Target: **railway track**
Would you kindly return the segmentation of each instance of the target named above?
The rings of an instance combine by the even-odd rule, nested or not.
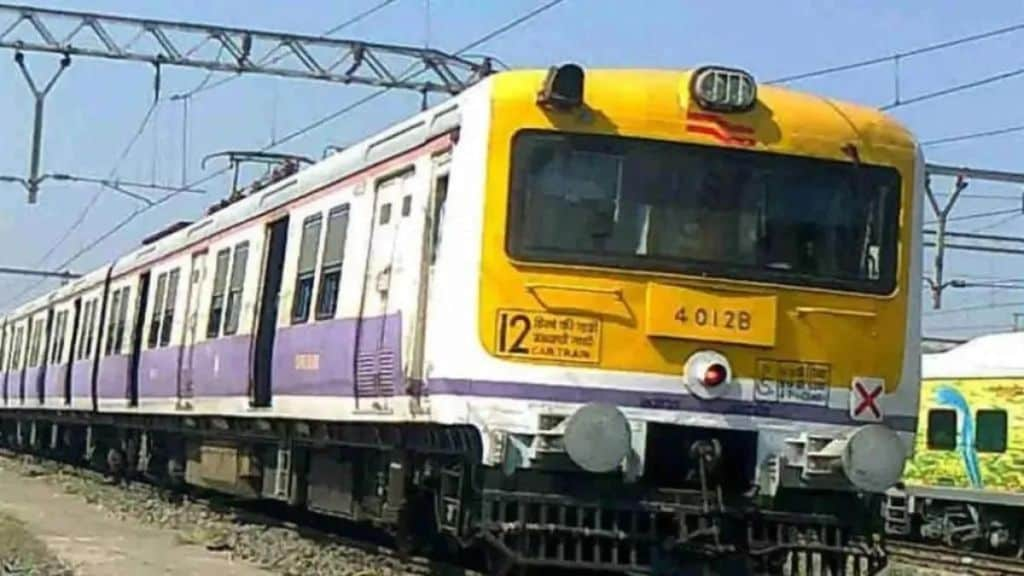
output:
[[[941,570],[948,573],[952,571],[957,574],[977,576],[999,576],[1024,575],[1024,561],[1015,558],[949,549],[944,547],[900,541],[896,542],[890,541],[887,545],[887,551],[890,557],[890,565],[899,562],[910,566]]]

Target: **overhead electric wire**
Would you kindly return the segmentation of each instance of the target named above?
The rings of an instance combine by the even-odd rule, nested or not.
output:
[[[977,80],[930,92],[917,96],[903,100],[898,100],[890,104],[879,107],[882,110],[889,110],[941,97],[993,83],[1024,75],[1024,68],[1018,68],[1013,70],[990,76]]]
[[[37,267],[42,266],[65,241],[82,225],[105,191],[103,186],[98,186],[96,192],[71,225],[37,263]],[[152,117],[159,102],[157,98],[151,105],[139,127],[128,144],[122,152],[108,178],[115,178],[120,165],[138,141]],[[329,36],[361,21],[398,0],[384,0],[325,31],[322,36]],[[170,96],[167,100],[177,100],[189,98],[197,94],[217,87],[237,78],[237,76],[231,76],[211,84],[213,71],[209,71],[195,87],[187,91]],[[37,287],[38,283],[7,300],[7,302],[18,299]],[[173,196],[157,199],[148,208],[163,204]],[[125,220],[125,226],[138,215],[138,210],[129,215]],[[223,46],[218,51],[216,59],[219,61],[223,53]],[[182,190],[195,187],[197,183],[182,186]],[[115,232],[124,227],[120,225]]]
[[[933,311],[925,311],[924,317],[929,317],[956,313],[998,309],[1016,307],[1020,306],[1024,307],[1024,301],[1014,301],[1010,302],[1005,302],[988,304],[972,305],[955,308],[945,308]]]
[[[963,141],[989,137],[1007,134],[1024,131],[1024,125],[1017,125],[1009,127],[969,133],[922,141],[920,146],[932,146]]]
[[[456,57],[462,55],[466,52],[475,48],[547,11],[564,2],[566,0],[551,0],[473,41],[455,52]],[[273,147],[294,139],[327,123],[389,92],[392,88],[383,88],[364,97],[334,112],[290,133],[284,137],[271,143],[269,147]],[[403,80],[415,77],[425,70],[425,68],[413,73],[400,75]]]
[[[1020,214],[1022,209],[1018,208],[1007,209],[969,214],[961,216],[948,218],[946,223],[1001,216],[1011,214]],[[935,225],[938,221],[933,221],[931,222],[926,222],[925,226]]]
[[[142,214],[167,202],[189,189],[197,187],[229,171],[226,167],[218,170],[156,200],[153,204],[141,206],[124,218],[110,229],[83,246],[63,262],[57,269],[63,269],[124,228]],[[261,149],[265,151],[303,135],[389,92],[392,88],[383,88],[372,93],[273,142]],[[457,51],[455,55],[460,55],[481,45],[504,33],[521,25],[564,2],[566,0],[551,0],[475,40]],[[14,297],[5,301],[5,305],[20,298],[40,285],[36,284]],[[413,77],[427,70],[424,68],[412,73]]]
[[[323,33],[323,36],[330,36],[344,29],[361,21],[388,6],[398,1],[399,0],[384,0],[347,20],[328,30]]]
[[[1024,214],[1019,211],[1017,213],[1011,214],[993,223],[981,226],[971,230],[968,232],[972,234],[997,228],[1023,216]]]
[[[88,215],[106,191],[105,187],[98,184],[94,193],[88,202],[78,214],[75,219],[43,256],[36,261],[33,267],[42,268],[46,262],[56,251],[84,222]],[[132,136],[120,153],[109,174],[108,179],[112,179],[116,177],[121,165],[143,135],[152,118],[159,101],[155,99],[148,108]],[[19,299],[26,294],[37,287],[39,282],[26,288],[4,302],[6,304]]]
[[[866,67],[902,59],[994,37],[1018,31],[1024,30],[1024,22],[1016,24],[933,44],[926,45],[909,50],[896,52],[883,56],[866,59],[792,75],[779,78],[768,82],[774,84],[785,83],[837,73]]]

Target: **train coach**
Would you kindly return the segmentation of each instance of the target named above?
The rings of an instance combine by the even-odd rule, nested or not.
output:
[[[1024,367],[1018,351],[1024,343],[1024,334],[1015,332],[981,336],[946,352],[924,355],[922,365],[922,398],[916,449],[907,466],[902,485],[889,491],[885,506],[887,532],[895,536],[909,537],[966,550],[979,550],[1024,558],[1024,433],[1021,400],[1024,389]]]
[[[918,400],[922,160],[912,135],[880,112],[756,82],[744,71],[714,66],[685,71],[589,70],[572,65],[495,74],[453,98],[310,166],[256,186],[198,221],[175,225],[120,259],[4,315],[1,345],[4,440],[18,446],[87,460],[118,473],[139,472],[255,498],[276,499],[330,515],[391,526],[404,540],[481,544],[499,573],[513,566],[557,566],[641,573],[696,559],[738,559],[760,571],[774,570],[795,552],[814,550],[835,571],[852,556],[877,568],[885,561],[871,541],[881,494],[899,479],[915,434]]]

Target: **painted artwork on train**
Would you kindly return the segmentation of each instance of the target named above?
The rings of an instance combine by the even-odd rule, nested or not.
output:
[[[921,413],[914,457],[907,465],[904,477],[907,485],[914,485],[1007,491],[1024,490],[1024,429],[1020,425],[1024,420],[1024,379],[979,378],[975,379],[929,379],[922,382]]]

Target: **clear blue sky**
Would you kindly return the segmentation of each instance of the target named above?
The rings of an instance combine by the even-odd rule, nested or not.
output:
[[[570,0],[479,49],[515,67],[534,67],[572,60],[588,66],[682,68],[713,62],[744,67],[763,80],[881,55],[1024,21],[1024,5],[1010,2],[961,3],[948,0],[923,4],[868,1],[686,2],[674,0]],[[152,99],[152,70],[149,66],[78,58],[59,82],[48,102],[43,170],[100,176],[108,174]],[[255,148],[369,93],[364,88],[250,77],[198,96],[193,103],[188,171],[191,179],[201,175],[199,160],[207,154],[227,148]],[[172,3],[119,0],[49,1],[44,6],[317,34],[376,4],[379,0],[178,0]],[[399,0],[338,36],[393,43],[424,44],[454,50],[542,3],[538,0],[430,0],[427,26],[427,0]],[[0,265],[33,266],[79,214],[96,190],[89,186],[47,185],[36,206],[27,206],[23,189],[0,183]],[[924,140],[1024,123],[1024,111],[1019,103],[1024,76],[947,97],[897,109],[893,113]],[[1019,67],[1024,45],[1024,31],[901,61],[900,88],[904,98]],[[159,107],[154,121],[118,172],[124,178],[177,184],[180,178],[181,106],[170,102]],[[418,95],[395,93],[285,145],[283,151],[319,156],[327,144],[347,144],[417,109]],[[0,174],[23,174],[27,168],[32,102],[8,51],[0,56],[0,125],[5,143],[0,158]],[[135,246],[141,237],[174,220],[195,218],[206,205],[226,192],[228,183],[222,179],[207,184],[211,197],[184,195],[142,217],[75,263],[71,269],[85,271]],[[794,85],[833,97],[874,105],[888,104],[894,97],[893,65],[881,65],[801,82]],[[1024,171],[1018,152],[1024,133],[928,148],[929,161]],[[926,315],[926,333],[952,337],[1009,327],[1018,306]],[[106,192],[84,223],[44,264],[54,266],[140,205],[122,196]],[[946,267],[957,277],[1024,278],[1024,258],[953,253]],[[947,308],[1024,301],[1024,292],[965,289],[948,292]],[[1024,235],[1024,216],[1001,223],[996,219],[966,220],[953,229]],[[1022,206],[1019,199],[968,197],[957,206],[957,215]],[[203,72],[168,68],[164,74],[164,95],[191,88],[203,79]],[[36,281],[1,277],[0,310],[11,307],[11,298]],[[976,184],[968,192],[991,196],[1020,196],[1022,191],[1008,186]],[[30,65],[39,74],[53,66],[55,59],[29,55]]]

